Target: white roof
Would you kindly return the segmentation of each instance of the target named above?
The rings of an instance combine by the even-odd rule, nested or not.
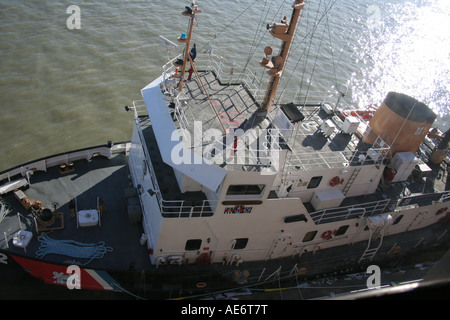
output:
[[[172,151],[175,147],[179,148],[181,141],[178,133],[172,119],[160,88],[160,84],[163,79],[160,77],[145,87],[141,91],[157,142],[163,161],[167,164],[191,178],[212,191],[216,191],[226,175],[226,170],[214,164],[207,163],[205,159],[194,153],[189,149],[183,147],[183,155],[188,159],[192,159],[191,163],[175,163],[172,158]]]

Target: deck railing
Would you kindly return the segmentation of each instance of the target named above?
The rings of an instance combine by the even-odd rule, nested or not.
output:
[[[201,54],[196,57],[195,63],[196,69],[200,71],[209,71],[215,74],[222,84],[234,84],[243,83],[246,89],[252,94],[253,98],[257,101],[261,100],[260,91],[261,83],[253,72],[247,68],[236,65],[229,66],[224,63],[225,59],[222,57],[214,54],[202,55]],[[181,54],[166,63],[163,67],[163,79],[165,80],[170,78],[174,73],[176,69],[174,62],[179,59],[183,58]]]
[[[88,161],[95,157],[100,156],[110,158],[113,153],[128,152],[129,146],[129,142],[120,142],[120,143],[104,145],[100,145],[92,147],[80,149],[65,153],[62,153],[35,160],[25,163],[0,173],[0,189],[4,186],[20,179],[25,178],[30,183],[30,177],[34,171],[45,171],[49,168],[61,165],[68,165],[69,163],[84,159]],[[5,193],[11,190],[5,188]]]
[[[366,151],[353,150],[321,152],[299,153],[294,152],[290,153],[289,158],[285,166],[286,171],[307,170],[313,170],[321,168],[337,168],[346,167],[352,165],[358,165],[377,164],[382,162],[389,151],[389,148],[371,148]]]
[[[213,215],[218,201],[206,200],[198,201],[194,202],[185,200],[165,200],[161,194],[157,176],[145,141],[140,120],[138,115],[143,110],[139,108],[139,101],[133,105],[138,106],[135,110],[135,120],[143,151],[146,160],[144,164],[149,175],[152,186],[155,188],[151,190],[139,190],[139,192],[150,192],[154,193],[153,196],[156,196],[162,217],[200,217]]]
[[[426,194],[422,194],[396,199],[387,199],[371,202],[356,204],[342,207],[332,208],[320,210],[310,213],[311,217],[316,224],[326,223],[356,218],[360,218],[369,216],[382,214],[388,212],[392,212],[396,209],[399,209],[406,206],[410,206],[419,207],[431,205],[437,202],[445,203],[450,201],[450,190],[441,192]]]
[[[342,207],[319,210],[311,213],[310,214],[311,217],[316,224],[326,223],[343,220],[351,219],[359,217],[359,218],[367,216],[380,214],[384,213],[386,209],[391,202],[390,198],[383,200],[365,203],[358,204]]]
[[[234,132],[227,132],[226,144],[221,140],[216,140],[208,145],[208,154],[204,154],[205,148],[196,148],[193,146],[204,146],[205,142],[202,137],[192,133],[195,129],[195,124],[188,120],[195,119],[195,115],[186,115],[187,109],[183,105],[182,96],[175,99],[175,106],[173,114],[179,133],[182,137],[186,148],[190,148],[196,153],[200,152],[200,156],[208,158],[214,162],[222,160],[223,163],[240,164],[251,166],[255,166],[266,167],[274,164],[278,167],[279,153],[281,149],[279,143],[280,133],[278,129],[269,129],[265,132],[245,132],[245,136],[239,136]],[[260,84],[253,73],[249,70],[244,71],[242,68],[236,66],[230,67],[225,66],[223,58],[212,54],[210,55],[199,55],[195,61],[196,69],[208,72],[213,72],[215,76],[221,84],[243,84],[255,98],[258,92]],[[168,62],[163,66],[163,79],[169,79],[175,71],[174,62],[182,56],[181,55]],[[257,141],[264,140],[265,146],[253,144]],[[236,135],[237,145],[235,142]]]

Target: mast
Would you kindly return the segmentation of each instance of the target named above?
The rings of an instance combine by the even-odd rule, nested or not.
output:
[[[450,142],[450,130],[449,128],[441,138],[441,140],[439,143],[432,151],[430,158],[431,163],[438,164],[442,162],[445,158],[446,157]]]
[[[200,13],[202,12],[195,3],[195,1],[193,1],[190,7],[186,6],[186,10],[181,14],[184,16],[190,17],[189,28],[187,39],[182,37],[178,37],[178,41],[186,43],[185,56],[184,58],[182,67],[180,80],[179,85],[179,91],[181,92],[182,88],[182,85],[186,69],[186,65],[189,58],[190,50],[190,46],[195,17],[196,13]]]
[[[283,19],[281,23],[276,23],[271,26],[267,26],[271,35],[279,39],[283,40],[278,56],[272,57],[270,62],[267,56],[272,55],[272,47],[266,47],[264,51],[266,57],[259,63],[263,66],[268,69],[267,73],[271,76],[266,93],[266,94],[261,106],[261,114],[267,114],[268,111],[271,105],[277,89],[289,51],[295,32],[301,10],[303,9],[305,3],[304,0],[295,0],[292,6],[293,10],[289,23],[286,19]]]

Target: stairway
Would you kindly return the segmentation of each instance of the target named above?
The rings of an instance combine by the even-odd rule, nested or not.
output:
[[[385,229],[384,227],[380,227],[374,230],[373,232],[369,227],[369,230],[370,234],[368,244],[364,252],[360,258],[358,262],[359,263],[360,263],[364,260],[370,259],[368,260],[371,261],[376,254],[380,247],[381,247],[384,236]],[[378,244],[374,243],[379,238]]]
[[[347,183],[342,191],[343,194],[346,195],[347,195],[348,190],[349,190],[353,183],[356,178],[361,170],[361,166],[358,166],[353,172]]]

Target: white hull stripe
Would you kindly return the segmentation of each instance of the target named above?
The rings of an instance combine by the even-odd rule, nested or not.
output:
[[[91,269],[84,269],[87,273],[101,285],[104,289],[105,290],[112,290],[113,292],[114,288],[105,280],[105,278],[111,280],[112,280],[108,274],[104,272],[100,271],[96,271]],[[99,274],[101,273],[102,275]],[[107,277],[104,276],[106,275]]]

